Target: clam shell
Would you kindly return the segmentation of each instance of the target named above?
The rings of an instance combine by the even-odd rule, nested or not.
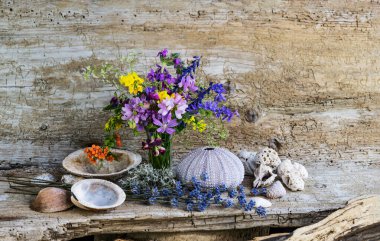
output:
[[[72,174],[78,176],[98,178],[113,178],[121,176],[124,173],[140,164],[142,159],[141,155],[124,150],[115,149],[111,149],[111,151],[116,157],[118,159],[111,162],[104,162],[104,166],[100,168],[97,166],[89,162],[87,157],[83,149],[81,149],[74,152],[69,155],[64,159],[62,164],[65,169]]]
[[[281,198],[282,197],[286,195],[286,190],[280,181],[275,181],[268,189],[267,187],[267,191],[266,196],[271,199]]]
[[[48,187],[39,191],[39,192],[36,198],[31,205],[31,208],[36,211],[46,213],[57,212],[62,211],[68,209],[73,206],[73,205],[70,200],[70,192],[67,191],[63,189],[52,187]]]
[[[71,189],[72,195],[72,199],[75,198],[74,203],[77,207],[86,209],[97,210],[105,210],[115,208],[120,205],[124,203],[126,196],[124,191],[120,187],[113,183],[105,180],[99,179],[84,179],[74,184]]]

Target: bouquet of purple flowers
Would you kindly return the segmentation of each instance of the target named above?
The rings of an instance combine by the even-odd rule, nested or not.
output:
[[[123,126],[129,126],[135,133],[146,132],[147,138],[142,144],[142,148],[149,151],[149,159],[154,168],[168,168],[171,163],[171,144],[172,136],[188,127],[199,132],[205,131],[208,127],[207,121],[212,117],[221,121],[230,121],[233,117],[238,115],[237,111],[232,110],[224,105],[226,101],[226,91],[222,84],[203,81],[196,77],[196,71],[200,64],[201,57],[195,56],[190,60],[183,60],[178,53],[169,53],[166,48],[158,53],[160,64],[156,64],[145,77],[139,76],[132,68],[128,71],[118,70],[111,65],[105,64],[97,72],[95,68],[87,67],[85,77],[100,77],[104,79],[113,78],[112,82],[119,90],[111,100],[109,105],[105,109],[112,110],[113,114],[104,127],[107,132],[113,133]],[[111,147],[115,146],[115,134],[111,134],[107,137],[105,145]]]

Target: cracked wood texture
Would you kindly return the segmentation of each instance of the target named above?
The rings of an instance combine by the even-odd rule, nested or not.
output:
[[[310,166],[310,177],[306,182],[305,191],[299,192],[290,192],[284,197],[278,200],[271,200],[273,204],[268,210],[267,218],[260,218],[252,212],[243,213],[239,208],[223,209],[219,207],[210,208],[204,212],[186,212],[181,208],[175,209],[160,205],[150,206],[128,202],[114,210],[107,212],[96,212],[81,210],[77,208],[57,213],[45,214],[32,211],[29,206],[34,197],[17,194],[4,193],[8,188],[8,183],[0,182],[0,240],[10,241],[19,240],[35,241],[40,240],[67,240],[88,235],[127,233],[137,237],[151,237],[146,240],[181,240],[181,233],[195,232],[199,234],[206,231],[228,231],[264,227],[300,227],[318,222],[336,209],[343,208],[348,200],[370,193],[380,194],[379,185],[380,187],[379,170],[363,167],[335,167],[325,168],[315,164]],[[254,237],[238,238],[237,234],[229,239],[225,232],[223,237],[213,239],[205,234],[209,238],[204,240],[235,240],[247,240]],[[23,176],[33,176],[37,170],[28,168],[23,172]],[[20,170],[5,171],[10,175],[20,175]],[[172,233],[169,237],[178,234],[180,238],[165,239],[165,234]],[[365,209],[361,209],[366,216],[370,217],[371,213]],[[359,227],[362,222],[358,222],[355,227]],[[249,184],[253,180],[246,180]],[[373,180],[368,183],[366,179]]]
[[[244,148],[254,149],[269,145],[277,148],[281,154],[306,164],[316,162],[326,166],[343,165],[349,161],[361,165],[378,165],[380,137],[379,103],[380,71],[379,57],[380,45],[380,5],[378,1],[170,1],[98,1],[89,3],[74,1],[30,1],[1,1],[0,18],[0,125],[0,168],[4,169],[22,165],[43,165],[47,163],[58,163],[72,151],[92,143],[100,143],[102,136],[102,128],[108,115],[100,110],[114,93],[112,87],[99,83],[85,82],[79,72],[85,66],[107,60],[114,60],[134,49],[143,53],[142,61],[137,67],[137,71],[145,71],[159,50],[166,47],[189,56],[200,54],[204,57],[204,71],[207,78],[225,83],[228,87],[232,105],[240,112],[241,118],[228,125],[231,135],[228,141],[222,144],[235,151]],[[202,139],[189,135],[188,138],[177,138],[174,144],[175,157],[179,158],[190,149],[203,144]],[[140,150],[140,137],[134,139],[130,132],[125,132],[125,143],[130,150]]]
[[[163,232],[216,230],[268,226],[297,227],[317,222],[333,210],[343,207],[346,201],[359,195],[379,194],[380,156],[380,63],[380,1],[224,1],[146,1],[44,1],[38,0],[31,2],[9,0],[0,2],[0,170],[29,166],[49,167],[58,164],[71,152],[92,143],[99,143],[102,138],[102,127],[108,115],[100,111],[114,93],[110,86],[92,82],[85,82],[79,73],[83,67],[103,61],[113,61],[133,49],[142,52],[143,56],[136,70],[144,71],[155,58],[157,51],[165,47],[190,56],[200,54],[204,57],[204,76],[208,79],[225,83],[233,106],[240,111],[241,117],[228,125],[231,135],[223,145],[234,151],[244,148],[255,150],[263,145],[276,148],[280,155],[305,164],[311,175],[304,192],[291,193],[274,204],[265,220],[233,210],[210,209],[205,213],[194,213],[129,204],[108,213],[93,213],[77,210],[55,214],[41,214],[30,211],[28,198],[6,194],[0,194],[0,235],[11,240],[63,240],[88,234],[127,232]],[[174,140],[174,153],[177,160],[184,154],[195,147],[205,144],[200,137],[189,135]],[[129,150],[140,151],[140,137],[134,138],[130,132],[125,132],[125,142]]]

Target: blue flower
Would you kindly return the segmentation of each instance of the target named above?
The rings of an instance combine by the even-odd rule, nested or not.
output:
[[[219,186],[219,188],[221,192],[225,192],[227,189],[226,185],[223,183]]]
[[[217,204],[221,202],[222,200],[221,196],[220,195],[216,195],[215,197],[214,195],[214,203]]]
[[[186,206],[187,211],[193,211],[193,203],[188,203]]]
[[[261,190],[261,194],[265,196],[267,193],[267,188],[263,187]]]
[[[253,188],[251,191],[251,192],[253,196],[257,196],[260,195],[260,190],[257,188]]]
[[[178,199],[176,198],[172,198],[170,201],[171,206],[174,207],[178,207]]]
[[[238,192],[234,189],[230,189],[228,192],[228,196],[231,198],[232,198],[236,197],[237,193]]]
[[[158,197],[160,195],[159,191],[157,187],[154,187],[152,190],[152,196],[154,197]]]
[[[139,195],[140,193],[140,189],[138,185],[136,184],[132,184],[131,187],[131,191],[133,195]]]
[[[208,206],[206,202],[202,202],[198,203],[198,211],[202,212],[206,210],[207,206]]]
[[[155,204],[157,200],[157,198],[155,197],[151,197],[148,199],[148,203],[151,205]]]
[[[237,198],[240,205],[240,206],[244,207],[247,202],[245,198],[245,195],[241,195],[239,194]]]
[[[165,197],[170,195],[171,193],[171,192],[168,188],[164,188],[165,189],[162,189],[161,193],[163,194],[161,195]]]
[[[223,207],[228,208],[232,207],[233,205],[234,207],[234,202],[230,199],[226,199],[222,201],[222,203]]]
[[[182,197],[184,194],[184,192],[182,187],[182,183],[180,181],[176,181],[175,186],[175,190],[178,197]]]
[[[200,189],[201,188],[201,184],[200,183],[196,178],[197,177],[192,177],[191,180],[191,182],[194,188],[196,189]]]
[[[255,205],[255,201],[251,200],[248,202],[249,203],[245,205],[244,208],[245,211],[251,211]]]
[[[203,181],[207,181],[209,178],[208,174],[206,173],[208,172],[202,172],[201,176],[200,174],[200,179]]]
[[[256,212],[258,216],[263,217],[267,216],[266,215],[266,209],[264,207],[260,206],[256,208]]]
[[[208,190],[206,194],[204,195],[207,200],[210,200],[213,196],[213,194],[211,190]]]

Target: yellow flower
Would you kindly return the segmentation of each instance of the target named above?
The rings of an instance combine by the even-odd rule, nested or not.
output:
[[[138,93],[143,91],[143,86],[141,85],[144,81],[143,79],[138,76],[136,72],[132,72],[125,76],[120,76],[119,81],[120,83],[126,87],[128,87],[129,93],[135,95]]]
[[[204,121],[205,120],[199,120],[201,121],[196,120],[194,116],[193,115],[190,119],[186,120],[184,120],[185,123],[192,126],[192,128],[195,132],[197,130],[201,133],[206,129],[207,125]]]
[[[168,94],[166,90],[158,92],[159,97],[160,101],[160,102],[165,99],[175,98],[173,97],[175,96],[174,93],[171,95]]]

